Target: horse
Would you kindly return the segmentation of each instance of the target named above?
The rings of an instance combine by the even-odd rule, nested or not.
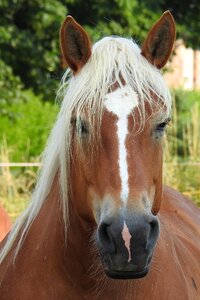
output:
[[[11,228],[11,221],[7,213],[3,207],[4,206],[0,205],[0,241],[3,240],[3,239],[10,230]]]
[[[172,51],[176,33],[174,20],[170,12],[166,11],[150,30],[141,48],[133,40],[116,36],[106,37],[92,45],[88,34],[71,16],[67,16],[60,30],[60,42],[63,61],[68,67],[64,74],[58,94],[62,99],[61,108],[43,154],[42,166],[32,200],[1,244],[0,263],[0,299],[5,300],[50,300],[112,299],[155,300],[200,300],[200,225],[199,210],[193,203],[178,192],[162,184],[163,136],[171,115],[171,96],[161,72]]]

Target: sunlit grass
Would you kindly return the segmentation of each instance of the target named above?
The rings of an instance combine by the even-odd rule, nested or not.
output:
[[[165,138],[164,147],[164,182],[165,184],[174,188],[193,200],[198,205],[200,206],[200,113],[199,104],[197,101],[190,109],[190,116],[184,127],[182,129],[182,138],[181,142],[178,137],[178,131],[177,127],[178,123],[177,112],[175,102],[173,112],[172,123],[168,130],[167,134]],[[182,156],[178,155],[178,148],[180,148],[180,143],[181,143],[181,148]]]

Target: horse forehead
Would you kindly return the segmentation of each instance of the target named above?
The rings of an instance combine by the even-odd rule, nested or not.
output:
[[[138,107],[138,96],[136,92],[128,85],[126,85],[121,88],[119,88],[112,92],[107,94],[105,97],[104,102],[105,107],[107,111],[111,112],[116,115],[119,119],[124,118],[126,118],[137,105]]]

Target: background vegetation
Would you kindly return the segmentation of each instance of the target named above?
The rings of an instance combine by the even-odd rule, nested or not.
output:
[[[48,135],[59,108],[54,101],[59,82],[63,72],[59,47],[59,31],[60,25],[67,14],[73,15],[75,19],[85,27],[94,41],[106,35],[113,34],[125,36],[132,36],[141,44],[151,26],[167,8],[171,10],[178,25],[177,35],[182,38],[187,45],[197,49],[200,45],[200,24],[199,20],[200,10],[200,2],[196,0],[156,0],[112,0],[108,1],[102,0],[85,1],[77,0],[0,0],[0,7],[0,139],[0,162],[23,162],[33,162],[38,161]],[[200,92],[196,91],[190,92],[179,90],[173,91],[174,107],[173,125],[168,129],[168,139],[165,143],[165,182],[192,197],[195,201],[200,202],[200,165],[193,164],[200,161],[200,135]],[[14,218],[24,206],[33,188],[36,175],[36,168],[0,168],[0,199]]]

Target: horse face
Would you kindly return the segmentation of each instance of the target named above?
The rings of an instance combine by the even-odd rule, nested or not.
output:
[[[141,80],[134,79],[134,84],[128,85],[125,81],[129,82],[129,77],[133,76],[132,72],[127,76],[123,76],[123,72],[119,72],[114,75],[113,70],[119,65],[115,62],[112,69],[112,75],[119,79],[110,91],[103,100],[104,108],[104,113],[102,117],[100,132],[101,141],[99,149],[89,147],[90,133],[90,127],[87,123],[87,117],[81,116],[81,121],[76,119],[76,132],[73,136],[72,154],[73,154],[71,175],[73,180],[73,196],[76,200],[74,204],[79,216],[86,221],[97,225],[96,242],[99,250],[106,274],[113,278],[138,278],[147,275],[153,252],[159,233],[159,223],[156,216],[160,207],[162,195],[162,152],[161,139],[167,120],[160,122],[156,107],[149,107],[144,103],[152,103],[139,98],[131,86],[137,86]],[[83,70],[83,66],[95,62],[99,62],[101,55],[90,61],[92,54],[91,47],[88,35],[72,18],[68,16],[61,29],[61,46],[64,59],[71,68],[75,76],[79,76]],[[175,24],[170,12],[165,12],[152,28],[147,36],[140,53],[146,60],[139,66],[144,67],[148,62],[159,69],[164,66],[170,55],[175,37]],[[130,53],[121,52],[124,48],[117,48],[119,53],[123,53],[129,62],[125,73],[129,72],[131,64]],[[148,74],[146,66],[143,81],[146,85]],[[151,83],[148,88],[155,95],[160,95],[160,90],[154,93]],[[145,123],[140,131],[141,115]],[[81,139],[82,148],[80,152],[78,139]],[[102,61],[102,65],[106,65],[106,55]],[[143,87],[138,90],[141,97],[141,91],[145,95]],[[92,74],[101,72],[94,68]],[[140,61],[140,57],[136,55],[135,59]],[[123,61],[126,66],[127,61]],[[124,57],[120,56],[121,61]]]
[[[78,150],[77,143],[73,150],[77,157],[74,156],[74,179],[75,187],[73,192],[78,200],[76,204],[79,215],[88,221],[95,221],[97,225],[96,243],[99,249],[102,261],[106,274],[113,278],[139,278],[147,274],[155,245],[159,234],[159,223],[156,214],[158,212],[162,196],[162,136],[164,131],[165,123],[157,123],[158,116],[146,107],[146,121],[143,128],[139,129],[141,116],[138,107],[138,96],[129,85],[125,85],[107,94],[104,100],[104,110],[100,130],[101,140],[99,150],[92,153],[88,143],[90,132],[86,120],[82,120],[81,131],[84,147],[82,156]]]

